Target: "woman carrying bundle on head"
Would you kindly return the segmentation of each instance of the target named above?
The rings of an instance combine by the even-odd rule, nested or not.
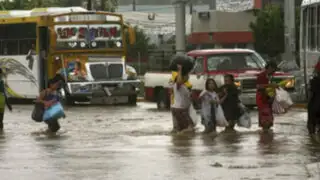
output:
[[[189,77],[189,73],[192,69],[192,63],[188,62],[190,58],[183,56],[176,56],[174,59],[172,64],[170,68],[173,71],[178,73],[173,73],[173,76],[171,80],[172,88],[171,105],[171,109],[173,121],[173,132],[183,131],[181,130],[193,131],[194,124],[190,115],[189,110],[192,103],[191,98],[191,85],[189,81],[188,83]]]

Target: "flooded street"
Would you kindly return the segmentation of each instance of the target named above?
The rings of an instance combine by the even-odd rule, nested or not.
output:
[[[59,179],[74,180],[104,180],[108,179],[117,180],[211,180],[219,179],[224,180],[290,180],[319,179],[320,169],[316,163],[320,161],[320,144],[310,139],[305,126],[307,114],[303,111],[292,111],[283,116],[277,117],[275,122],[274,133],[266,134],[258,132],[256,112],[252,112],[253,126],[251,130],[237,128],[235,133],[221,132],[217,137],[205,136],[201,134],[202,128],[200,124],[196,135],[173,136],[169,134],[172,125],[170,112],[158,112],[154,104],[141,103],[136,107],[87,107],[83,106],[68,108],[66,112],[68,118],[59,120],[62,127],[61,134],[55,138],[32,135],[33,132],[46,128],[45,124],[32,122],[30,116],[33,106],[15,105],[13,114],[7,111],[5,119],[5,131],[0,137],[0,168],[1,180],[55,180]]]

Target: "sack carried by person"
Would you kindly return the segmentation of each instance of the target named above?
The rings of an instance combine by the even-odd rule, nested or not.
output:
[[[276,96],[275,101],[276,101],[283,105],[284,109],[286,106],[289,107],[293,105],[293,102],[291,98],[289,93],[283,89],[281,88],[277,88],[276,91]]]
[[[46,109],[43,116],[43,120],[46,121],[50,121],[52,119],[58,119],[64,117],[65,115],[63,107],[60,102],[59,102]]]
[[[282,114],[286,113],[286,110],[284,106],[283,108],[283,105],[281,103],[276,100],[274,100],[272,104],[272,111],[276,114]]]
[[[221,105],[218,105],[215,110],[216,121],[216,125],[221,127],[225,127],[229,125],[229,124],[224,115],[223,109],[222,109]]]
[[[239,127],[250,128],[251,126],[251,119],[250,114],[246,108],[241,102],[239,105],[239,107],[241,110],[242,115],[240,117],[237,124]]]
[[[177,64],[178,66],[178,64],[182,66],[182,75],[188,75],[186,74],[190,73],[194,66],[194,63],[193,63],[191,58],[185,55],[175,55],[172,59],[172,61],[169,67],[170,70],[173,71],[178,71]]]
[[[196,126],[199,120],[199,116],[197,114],[196,110],[195,110],[193,105],[191,104],[189,108],[189,114],[194,124],[194,126]]]
[[[44,104],[39,102],[36,102],[35,106],[34,104],[34,108],[32,112],[31,117],[34,121],[38,122],[42,122],[43,121],[43,117],[45,109],[44,108]]]

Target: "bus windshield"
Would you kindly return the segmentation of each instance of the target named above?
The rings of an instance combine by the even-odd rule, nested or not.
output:
[[[60,50],[83,49],[93,49],[116,48],[123,48],[122,35],[122,29],[120,24],[113,23],[115,24],[81,24],[73,25],[67,24],[69,25],[55,25],[54,28],[57,35],[56,42],[56,50]]]

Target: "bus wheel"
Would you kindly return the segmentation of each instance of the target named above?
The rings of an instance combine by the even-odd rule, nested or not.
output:
[[[170,100],[168,98],[167,94],[163,88],[161,89],[159,89],[157,95],[157,108],[160,110],[169,109],[170,107]]]

